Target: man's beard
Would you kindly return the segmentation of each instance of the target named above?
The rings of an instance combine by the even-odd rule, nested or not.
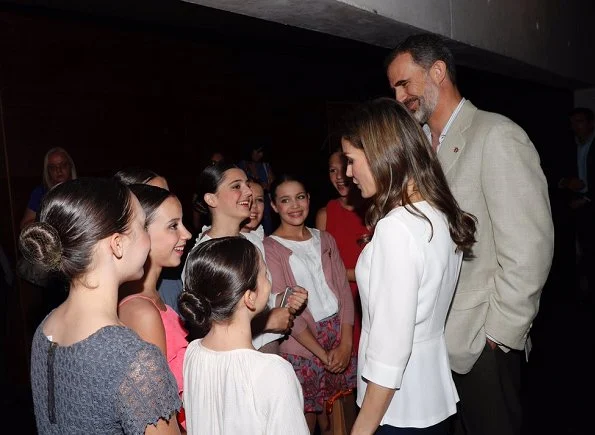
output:
[[[408,106],[408,102],[416,100],[418,101],[418,108],[415,112],[411,112],[414,118],[422,125],[426,124],[436,108],[438,101],[438,89],[435,84],[428,80],[422,96],[417,97],[413,97],[406,101],[404,105]]]

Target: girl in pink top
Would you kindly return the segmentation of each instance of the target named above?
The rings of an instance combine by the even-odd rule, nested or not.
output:
[[[191,235],[182,223],[182,207],[176,196],[165,189],[144,184],[134,184],[129,186],[139,200],[146,214],[146,228],[151,241],[151,249],[144,267],[145,271],[143,279],[125,284],[121,289],[121,296],[125,296],[120,302],[118,311],[121,321],[136,332],[142,339],[159,347],[166,356],[169,366],[177,381],[180,395],[183,389],[183,361],[188,342],[186,338],[187,333],[177,313],[162,301],[157,290],[157,283],[163,267],[176,267],[180,265],[185,246]]]

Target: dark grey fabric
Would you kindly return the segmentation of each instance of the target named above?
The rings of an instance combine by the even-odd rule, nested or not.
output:
[[[31,380],[36,422],[39,434],[143,434],[147,425],[156,423],[160,418],[169,418],[181,405],[176,382],[168,367],[165,357],[157,347],[143,341],[130,329],[120,326],[110,326],[102,328],[84,340],[67,347],[53,345],[42,332],[43,322],[36,331],[33,339],[31,359]],[[55,415],[55,424],[50,421],[51,414]]]

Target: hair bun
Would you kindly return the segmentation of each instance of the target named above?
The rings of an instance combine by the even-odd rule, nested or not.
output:
[[[184,318],[188,320],[193,325],[206,333],[210,329],[212,309],[210,301],[203,294],[195,294],[185,291],[184,291],[179,295],[178,303],[180,311]]]
[[[51,225],[45,222],[34,222],[23,229],[19,238],[19,247],[25,259],[30,262],[42,266],[45,270],[52,271],[59,270],[62,258],[62,244],[57,230]]]

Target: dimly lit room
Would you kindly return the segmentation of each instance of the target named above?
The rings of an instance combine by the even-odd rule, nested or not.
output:
[[[0,2],[0,197],[6,206],[0,216],[1,370],[6,420],[16,418],[8,431],[22,433],[137,433],[140,417],[120,416],[121,427],[81,423],[85,410],[100,409],[102,400],[88,391],[70,404],[88,398],[76,419],[59,380],[86,376],[57,374],[68,347],[59,341],[95,315],[76,312],[73,292],[84,286],[89,308],[106,282],[113,283],[115,295],[109,312],[115,322],[97,322],[61,340],[74,346],[101,331],[101,325],[120,325],[174,372],[166,380],[178,388],[171,396],[146,382],[147,433],[455,434],[591,434],[592,391],[595,388],[594,153],[588,154],[595,135],[595,3],[592,0],[21,0]],[[236,414],[205,395],[221,368],[206,375],[194,365],[233,348],[215,340],[240,319],[247,321],[248,347],[255,358],[270,357],[290,381],[263,368],[262,385],[240,394],[252,382],[222,381],[223,404],[239,400]],[[152,226],[168,203],[177,236],[170,258],[158,263]],[[138,291],[163,320],[158,331],[167,351],[134,327],[141,324],[137,301],[122,303]],[[133,198],[121,203],[126,216],[136,216],[118,229],[95,231],[118,207],[112,188]],[[165,311],[171,312],[184,337],[173,369]],[[60,251],[41,277],[32,268],[34,252],[45,252],[52,239]],[[216,286],[227,280],[214,278],[224,265],[243,284],[234,299]],[[348,261],[341,241],[351,218],[358,214],[357,238]],[[244,415],[285,416],[285,431],[269,422],[261,432]],[[452,249],[432,263],[442,228]],[[410,225],[426,225],[420,255]],[[237,367],[255,379],[266,361]],[[425,292],[429,282],[446,289],[433,303]],[[124,388],[143,390],[112,378],[120,403]],[[192,320],[207,300],[205,328]],[[160,294],[165,281],[173,285],[172,303]],[[256,227],[248,227],[258,200],[262,207]],[[155,277],[152,293],[133,283]],[[241,272],[255,263],[254,286]],[[228,193],[221,189],[230,173],[238,174]],[[153,401],[167,414],[149,416]],[[218,426],[204,414],[226,415]],[[278,385],[293,385],[292,392],[275,391]],[[117,372],[116,357],[103,356]],[[490,400],[494,387],[503,398]],[[196,272],[209,263],[209,274]]]

